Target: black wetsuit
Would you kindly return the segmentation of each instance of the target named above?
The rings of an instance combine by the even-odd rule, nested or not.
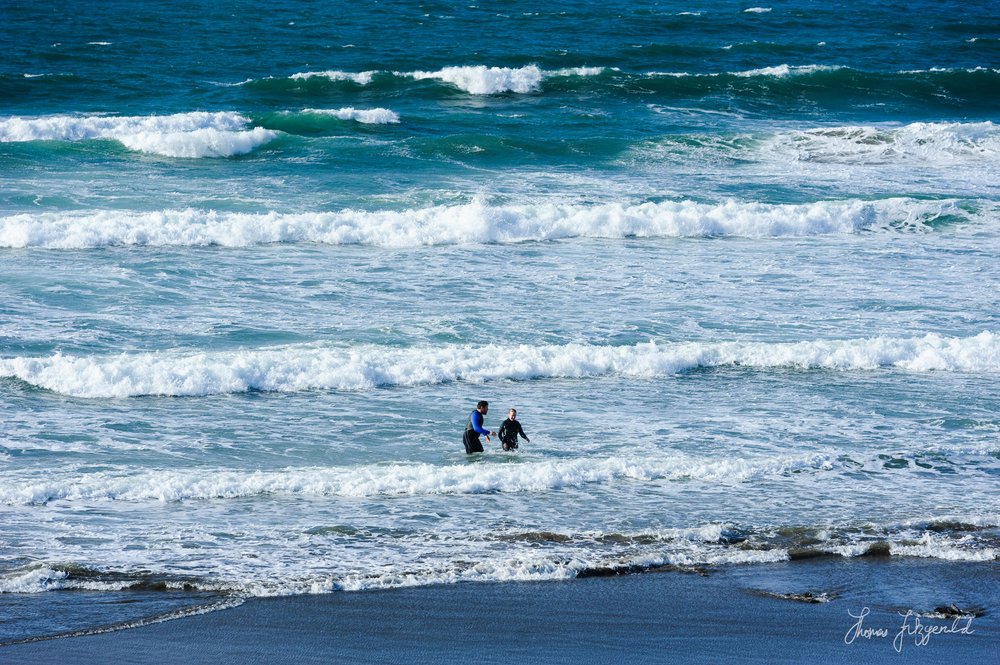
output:
[[[509,419],[504,420],[498,432],[498,435],[503,445],[503,450],[511,450],[518,448],[518,434],[527,441],[529,440],[519,422],[520,421]]]
[[[467,454],[484,451],[483,447],[480,441],[480,434],[488,436],[490,432],[483,427],[484,420],[482,414],[475,410],[470,414],[469,420],[466,426],[463,438],[463,443]]]

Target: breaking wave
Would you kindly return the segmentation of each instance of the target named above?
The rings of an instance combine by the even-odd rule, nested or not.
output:
[[[100,471],[73,478],[53,479],[39,482],[7,483],[0,490],[0,505],[39,505],[54,501],[116,501],[120,502],[230,499],[269,495],[365,497],[383,496],[536,492],[627,479],[643,481],[658,480],[696,480],[713,483],[737,483],[789,473],[832,468],[832,458],[821,453],[801,457],[709,460],[680,455],[663,459],[620,458],[543,461],[513,466],[507,464],[438,466],[431,464],[380,465],[349,467],[284,469],[276,471],[166,470],[135,474],[124,471]]]
[[[763,77],[778,78],[785,78],[797,76],[805,76],[819,73],[840,71],[848,68],[841,66],[817,65],[806,65],[796,66],[784,64],[780,65],[749,70],[726,72],[696,73],[688,72],[661,72],[657,71],[649,72],[644,76],[655,78],[659,77],[682,78],[689,77],[702,78],[734,77],[745,78]]]
[[[0,142],[115,140],[131,150],[171,157],[193,158],[204,157],[229,157],[248,153],[277,137],[278,132],[259,127],[249,128],[250,120],[242,115],[230,112],[191,112],[162,116],[78,116],[62,115],[35,117],[11,117],[0,119]]]
[[[475,66],[450,66],[434,71],[367,71],[354,73],[337,70],[298,72],[284,80],[296,84],[315,82],[344,82],[357,86],[368,86],[380,81],[395,83],[408,80],[420,81],[436,80],[474,95],[491,95],[507,93],[531,93],[539,90],[543,80],[556,78],[596,76],[604,72],[605,67],[579,67],[554,70],[544,70],[535,65],[514,68],[479,65]],[[282,87],[282,79],[272,78],[243,81],[240,85],[250,85],[262,87]]]
[[[237,213],[188,209],[151,212],[109,211],[18,214],[0,217],[0,247],[15,248],[83,249],[110,246],[212,246],[242,247],[272,243],[311,243],[405,247],[479,243],[512,243],[573,238],[680,237],[795,237],[856,233],[875,230],[932,230],[939,222],[974,221],[981,215],[973,206],[956,200],[926,201],[911,199],[888,199],[880,201],[823,201],[805,204],[776,204],[729,202],[714,204],[680,201],[593,205],[553,204],[491,206],[478,201],[462,205],[446,205],[396,211],[343,210],[338,212],[294,213]]]
[[[452,346],[399,348],[371,345],[340,347],[320,345],[297,345],[212,353],[159,352],[98,356],[15,357],[0,359],[0,377],[14,378],[43,389],[83,398],[124,398],[149,395],[196,396],[257,391],[290,392],[316,390],[364,391],[378,387],[430,385],[459,381],[480,382],[558,378],[588,378],[615,375],[649,380],[699,368],[744,367],[764,370],[778,368],[806,370],[871,371],[882,369],[990,373],[1000,372],[1000,335],[987,331],[973,337],[959,338],[929,334],[923,337],[862,339],[789,343],[738,342],[645,343],[632,346],[596,346],[577,344],[541,346]]]
[[[574,76],[581,77],[594,76],[603,73],[604,68],[572,68],[549,71],[542,70],[535,65],[519,68],[475,66],[469,67],[447,67],[435,72],[420,71],[405,73],[397,73],[397,75],[410,77],[416,80],[436,79],[451,84],[468,93],[478,95],[489,95],[509,92],[522,93],[538,91],[543,79],[549,78]]]
[[[347,107],[339,109],[306,109],[301,112],[305,114],[322,115],[335,117],[341,120],[352,120],[364,124],[391,124],[398,123],[400,119],[398,114],[388,109],[383,108],[365,109],[356,109],[352,107]]]
[[[855,126],[823,128],[781,133],[765,140],[758,150],[763,156],[782,156],[797,161],[854,164],[877,164],[897,162],[944,166],[974,162],[995,164],[1000,161],[1000,126],[991,122],[969,123],[926,123],[920,122],[897,127]]]
[[[183,613],[198,613],[240,604],[242,596],[278,596],[463,583],[555,580],[673,570],[696,570],[711,566],[743,565],[829,557],[918,557],[950,561],[991,562],[1000,558],[1000,544],[992,519],[980,524],[961,524],[953,531],[942,532],[893,524],[856,524],[819,528],[788,526],[744,528],[728,523],[710,523],[687,528],[668,528],[626,532],[604,531],[531,531],[508,529],[436,535],[429,550],[422,551],[420,533],[367,532],[351,528],[312,529],[303,534],[290,534],[280,542],[268,541],[268,554],[246,565],[237,559],[219,568],[205,569],[203,558],[183,566],[182,570],[201,569],[201,575],[165,571],[152,573],[110,550],[91,554],[112,560],[104,565],[37,564],[0,573],[0,593],[37,593],[68,589],[117,592],[148,588],[199,590],[239,595],[187,609]],[[357,535],[364,538],[369,549],[375,537],[382,545],[358,559],[347,544]],[[327,553],[320,566],[303,563],[301,546]],[[474,555],[486,546],[496,553],[498,544],[504,552],[484,559]],[[182,547],[172,540],[159,541],[163,548]]]
[[[316,71],[296,73],[290,76],[289,79],[294,81],[301,80],[306,80],[314,78],[322,78],[334,81],[350,81],[358,85],[364,86],[370,84],[374,76],[380,72],[374,71],[368,71],[356,73],[346,72],[335,70],[329,70],[325,71]],[[248,83],[253,81],[248,80],[243,83]]]
[[[709,108],[718,108],[712,101],[716,96],[723,96],[736,108],[746,111],[765,112],[772,117],[813,115],[817,109],[856,109],[877,104],[889,107],[899,113],[905,110],[919,110],[925,115],[931,110],[949,111],[949,117],[966,116],[969,109],[986,109],[995,107],[995,96],[991,92],[1000,82],[1000,69],[979,67],[970,69],[935,69],[915,71],[869,71],[840,66],[813,64],[800,65],[780,64],[755,69],[711,72],[697,71],[651,71],[643,74],[621,73],[614,82],[626,93],[654,93],[671,102],[678,100],[709,100]],[[989,117],[979,113],[971,117]]]

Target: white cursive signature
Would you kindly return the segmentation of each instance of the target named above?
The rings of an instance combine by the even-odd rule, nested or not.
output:
[[[848,612],[849,615],[857,620],[846,633],[844,637],[845,644],[851,644],[858,638],[870,639],[875,638],[884,638],[888,636],[888,630],[883,628],[877,628],[864,627],[864,620],[870,613],[869,607],[864,607],[858,615],[853,614],[849,609]]]
[[[893,639],[893,646],[897,653],[901,653],[907,638],[912,637],[915,645],[919,647],[926,646],[934,635],[953,634],[970,635],[974,633],[972,627],[973,615],[956,616],[950,625],[930,624],[921,621],[920,615],[908,609],[905,614],[899,613],[903,618],[902,624]],[[864,607],[857,615],[848,609],[848,613],[855,621],[844,635],[844,643],[849,645],[860,639],[870,640],[887,638],[891,632],[887,629],[866,626],[865,622],[871,611],[869,607]]]
[[[905,636],[912,636],[916,646],[926,646],[933,635],[946,634],[974,634],[971,626],[974,616],[961,616],[955,617],[951,625],[926,625],[921,622],[920,617],[909,609],[903,617],[902,626],[892,642],[897,653],[901,653]]]

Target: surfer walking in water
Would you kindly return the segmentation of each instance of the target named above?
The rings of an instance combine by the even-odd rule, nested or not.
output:
[[[472,412],[466,426],[463,438],[463,443],[465,447],[466,453],[483,452],[483,447],[480,441],[480,435],[486,436],[487,441],[497,433],[485,429],[484,424],[484,417],[488,413],[489,407],[488,401],[482,400],[477,403],[476,408]]]
[[[517,413],[516,409],[510,408],[507,419],[503,421],[498,432],[499,437],[502,443],[503,450],[507,451],[517,449],[518,445],[518,436],[529,442],[531,441],[524,432],[520,423],[517,419]]]

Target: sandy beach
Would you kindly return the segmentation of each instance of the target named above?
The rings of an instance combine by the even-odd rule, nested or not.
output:
[[[475,584],[249,600],[236,608],[100,634],[43,640],[0,647],[0,662],[7,664],[172,663],[677,663],[738,662],[763,663],[941,663],[994,663],[1000,655],[1000,622],[997,614],[1000,567],[997,563],[951,563],[914,559],[827,559],[762,566],[723,568],[697,572],[667,571],[546,583]],[[963,617],[935,615],[935,609],[950,606],[973,613]]]

